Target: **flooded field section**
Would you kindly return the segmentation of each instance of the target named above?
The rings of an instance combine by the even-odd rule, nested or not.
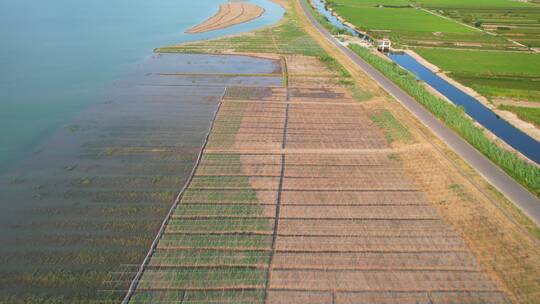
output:
[[[282,79],[279,61],[241,56],[231,56],[155,54],[140,63],[134,71],[118,82],[105,100],[88,109],[69,124],[60,129],[28,158],[0,178],[0,259],[0,303],[95,303],[106,298],[121,299],[122,293],[102,293],[103,283],[123,265],[140,265],[171,205],[190,175],[227,87],[280,86]]]

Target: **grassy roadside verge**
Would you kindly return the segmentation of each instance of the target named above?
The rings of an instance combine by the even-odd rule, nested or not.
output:
[[[386,76],[419,102],[427,109],[492,161],[535,195],[540,197],[540,168],[521,159],[515,154],[500,147],[487,138],[483,131],[478,127],[474,123],[465,113],[462,109],[452,105],[433,95],[420,83],[416,79],[411,73],[403,69],[396,64],[383,59],[364,48],[356,45],[350,45],[350,49]],[[306,2],[311,12],[322,25],[331,32],[335,32],[335,27],[323,16],[316,11],[307,0],[301,0]]]

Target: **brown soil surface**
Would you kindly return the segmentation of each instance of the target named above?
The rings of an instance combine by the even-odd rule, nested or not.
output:
[[[538,246],[530,235],[490,201],[467,178],[477,178],[470,172],[464,177],[440,150],[438,144],[400,108],[380,96],[359,104],[352,100],[347,88],[325,80],[336,77],[315,58],[294,55],[286,58],[290,70],[299,75],[319,72],[320,77],[302,79],[302,88],[289,86],[278,89],[230,90],[223,102],[195,178],[170,222],[158,250],[220,252],[219,257],[194,266],[191,259],[172,261],[192,271],[208,270],[215,276],[204,284],[197,281],[176,281],[168,276],[160,276],[157,269],[144,277],[148,286],[184,291],[201,283],[206,291],[218,289],[240,295],[249,287],[265,295],[267,303],[503,303],[516,292],[531,287],[529,296],[534,296],[535,277],[539,263]],[[386,108],[411,134],[409,139],[386,140],[387,130],[372,122],[369,115]],[[227,257],[246,258],[243,263],[252,267],[247,273],[229,280],[221,262]],[[182,204],[201,207],[198,218],[181,213]],[[256,280],[251,277],[261,270],[269,275]],[[317,82],[326,83],[323,90]],[[267,260],[255,260],[264,255]]]
[[[414,192],[370,191],[344,192],[336,190],[331,190],[327,191],[319,191],[315,192],[303,191],[282,191],[282,204],[322,204],[345,205],[376,205],[380,206],[385,205],[416,204],[426,204],[425,194],[421,192]]]
[[[267,303],[276,304],[288,303],[293,304],[303,304],[307,303],[314,304],[329,304],[333,303],[332,294],[327,292],[317,292],[309,293],[294,291],[270,291],[267,299]]]
[[[264,9],[254,4],[242,2],[229,2],[221,5],[217,14],[200,24],[187,30],[186,33],[195,34],[226,28],[241,23],[247,22],[260,17],[264,13]]]

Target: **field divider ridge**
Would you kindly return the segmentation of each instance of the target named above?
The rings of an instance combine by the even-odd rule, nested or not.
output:
[[[263,304],[267,303],[269,286],[270,282],[272,265],[274,257],[274,253],[276,252],[276,240],[278,235],[279,223],[280,211],[281,197],[283,186],[284,175],[285,167],[285,156],[283,153],[281,156],[281,173],[278,190],[276,202],[276,212],[274,224],[274,229],[272,239],[272,243],[269,260],[269,264],[267,272],[264,293]],[[285,123],[284,134],[286,133],[286,121]]]

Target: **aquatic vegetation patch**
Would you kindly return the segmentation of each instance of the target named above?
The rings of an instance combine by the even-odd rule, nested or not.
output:
[[[378,125],[384,132],[386,137],[389,142],[398,141],[407,141],[413,138],[408,130],[387,110],[383,110],[379,110],[374,113],[370,115],[370,119]]]
[[[347,0],[328,0],[328,5],[349,22],[366,32],[371,36],[377,39],[387,37],[397,44],[404,45],[438,44],[457,48],[460,44],[473,43],[478,44],[482,47],[498,48],[510,45],[506,40],[493,36],[446,19],[414,7],[411,1],[387,1],[367,0],[363,1]]]
[[[158,249],[174,249],[178,248],[189,249],[197,249],[201,250],[214,249],[244,250],[249,251],[255,249],[270,249],[272,242],[272,235],[240,234],[221,234],[210,234],[200,233],[198,234],[164,234],[158,245]]]

